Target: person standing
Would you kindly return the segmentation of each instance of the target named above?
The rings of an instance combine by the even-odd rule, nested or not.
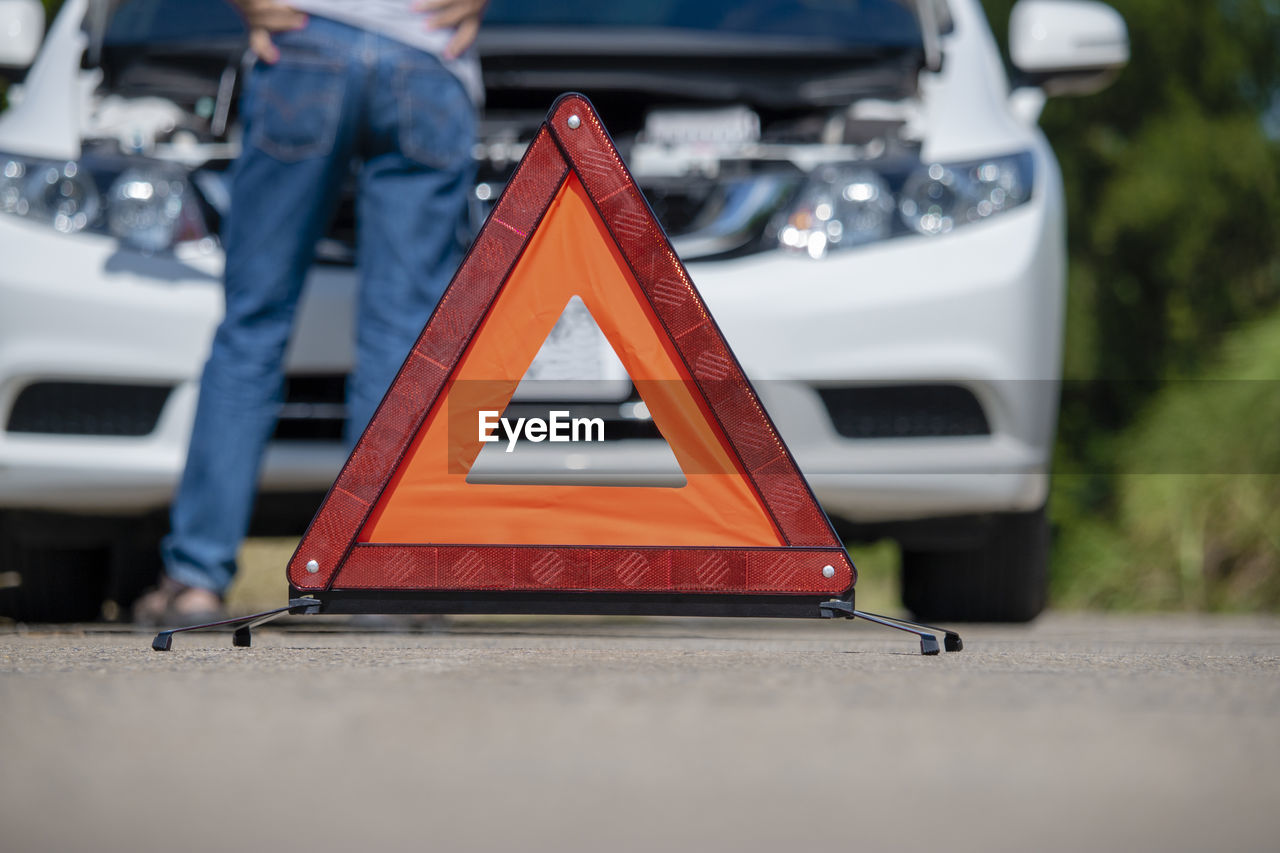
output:
[[[235,0],[246,20],[256,62],[247,79],[241,106],[243,149],[231,171],[231,206],[224,224],[226,314],[216,332],[203,374],[186,466],[171,509],[171,532],[161,545],[165,571],[158,588],[139,599],[134,612],[140,622],[194,621],[216,616],[236,572],[236,554],[248,530],[262,458],[274,427],[283,385],[283,359],[307,270],[354,162],[358,164],[356,209],[359,294],[357,305],[356,362],[348,383],[345,443],[352,448],[450,280],[462,256],[461,232],[475,175],[471,153],[482,90],[479,66],[472,47],[488,0]]]

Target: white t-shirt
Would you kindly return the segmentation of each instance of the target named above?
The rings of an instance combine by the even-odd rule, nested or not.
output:
[[[478,106],[483,103],[483,87],[478,59],[473,47],[455,60],[444,59],[444,50],[454,33],[453,29],[427,29],[427,14],[412,10],[413,0],[288,0],[288,5],[304,12],[327,18],[365,30],[383,35],[434,55],[461,81],[474,103]]]

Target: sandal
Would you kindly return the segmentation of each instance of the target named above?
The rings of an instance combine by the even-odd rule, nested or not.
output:
[[[178,624],[184,625],[215,621],[226,617],[222,598],[212,591],[203,588],[188,586],[164,575],[158,587],[146,593],[138,599],[133,608],[133,619],[136,624],[148,627],[160,627]]]

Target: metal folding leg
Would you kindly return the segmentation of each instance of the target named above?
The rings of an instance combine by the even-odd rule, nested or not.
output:
[[[902,619],[874,614],[856,609],[852,602],[840,599],[835,599],[819,604],[821,615],[825,618],[860,618],[890,628],[913,634],[920,638],[921,655],[937,655],[941,651],[936,634],[940,633],[944,635],[944,647],[947,652],[957,652],[963,649],[963,642],[958,633]]]
[[[252,629],[287,614],[314,614],[319,612],[321,602],[312,598],[299,598],[290,600],[287,606],[263,612],[235,618],[165,630],[158,633],[152,643],[152,648],[157,651],[167,651],[172,648],[172,634],[217,627],[236,627],[233,636],[233,647],[249,647],[251,643],[251,633]]]

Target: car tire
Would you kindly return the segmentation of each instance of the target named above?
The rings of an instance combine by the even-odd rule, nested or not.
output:
[[[916,618],[927,621],[971,622],[1026,622],[1032,620],[1044,609],[1047,596],[1050,538],[1046,511],[1043,507],[1032,512],[1003,514],[994,517],[986,540],[978,546],[962,550],[904,550],[902,557],[902,591],[904,604]]]

